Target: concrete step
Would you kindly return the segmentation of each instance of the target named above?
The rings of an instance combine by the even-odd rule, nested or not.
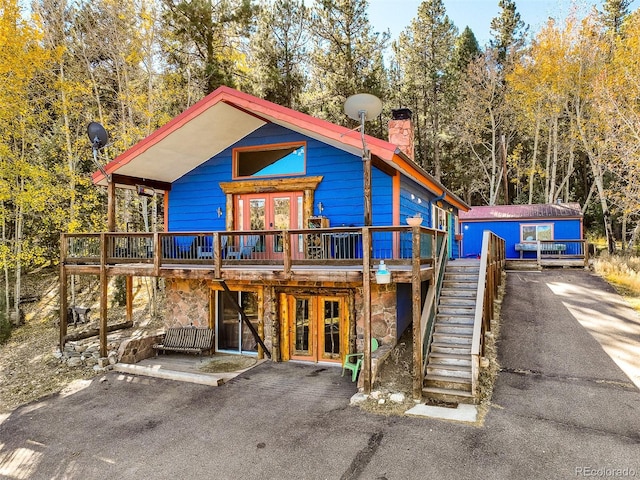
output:
[[[471,367],[448,365],[435,364],[427,363],[426,374],[431,375],[436,375],[446,377],[452,377],[464,379],[471,381]]]
[[[459,355],[471,355],[471,344],[456,344],[444,342],[431,342],[431,352],[436,353],[447,353]]]
[[[466,367],[471,367],[471,358],[470,354],[462,354],[444,353],[433,352],[429,353],[428,362],[439,365],[461,366]]]

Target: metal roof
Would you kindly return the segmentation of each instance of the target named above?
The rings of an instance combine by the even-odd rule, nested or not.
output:
[[[582,218],[583,216],[579,203],[555,203],[552,204],[512,205],[474,206],[468,212],[460,212],[460,221],[491,220],[526,219],[549,218]]]
[[[360,133],[227,87],[222,86],[108,163],[103,170],[108,174],[116,174],[120,178],[141,179],[160,182],[168,185],[267,123],[274,123],[356,155],[362,155],[362,141]],[[396,170],[403,173],[431,190],[437,195],[445,194],[445,200],[465,212],[470,206],[450,191],[407,156],[396,145],[365,134],[367,146],[372,155]],[[96,171],[92,177],[95,184],[107,185],[106,179],[101,171]]]

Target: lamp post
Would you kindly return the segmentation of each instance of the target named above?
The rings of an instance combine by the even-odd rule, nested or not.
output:
[[[371,153],[366,145],[365,128],[365,121],[369,121],[377,117],[382,112],[382,103],[379,98],[370,94],[362,93],[348,97],[344,105],[345,112],[350,118],[360,121],[360,129],[362,144],[363,176],[364,180],[363,198],[364,204],[364,225],[369,227],[372,223],[371,190]]]

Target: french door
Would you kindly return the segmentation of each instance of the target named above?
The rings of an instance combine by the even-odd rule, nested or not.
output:
[[[341,362],[348,345],[348,327],[345,297],[294,295],[288,295],[288,310],[287,329],[289,356],[293,360]]]
[[[236,215],[235,224],[237,230],[286,230],[303,228],[303,192],[279,192],[267,194],[245,194],[236,196]],[[262,236],[256,248],[256,252],[261,253],[261,257],[269,259],[281,256],[283,249],[283,240],[280,234]]]

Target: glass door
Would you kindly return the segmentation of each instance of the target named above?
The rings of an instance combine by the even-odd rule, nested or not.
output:
[[[290,358],[315,362],[322,361],[341,362],[347,346],[347,327],[345,303],[344,297],[307,296],[289,295],[289,338]]]
[[[282,192],[280,193],[239,195],[236,200],[236,228],[240,230],[286,230],[302,228],[303,224],[302,192]],[[261,235],[254,249],[258,258],[271,259],[278,259],[282,257],[283,247],[283,239],[281,234],[274,235]],[[300,248],[296,238],[292,249]]]
[[[253,353],[257,352],[257,343],[252,333],[242,320],[238,311],[234,308],[224,292],[217,291],[217,315],[216,328],[217,350],[232,353]],[[256,330],[258,329],[258,296],[256,292],[241,291],[231,292],[237,296],[236,300],[242,307],[245,313]]]

